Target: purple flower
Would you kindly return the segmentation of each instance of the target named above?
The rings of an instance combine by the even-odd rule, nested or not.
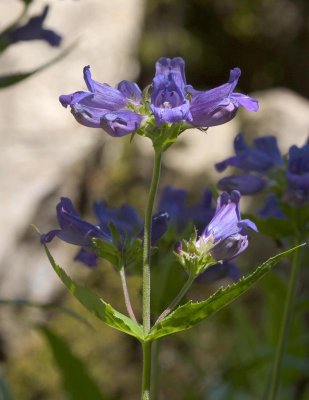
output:
[[[288,196],[289,200],[297,204],[302,204],[309,200],[309,138],[304,146],[300,148],[294,145],[289,149],[288,158],[288,165],[286,173],[289,187],[288,192]]]
[[[259,212],[259,215],[263,218],[269,218],[269,217],[278,219],[282,219],[286,218],[281,208],[278,200],[275,194],[271,193],[266,200],[266,201],[263,207]]]
[[[44,21],[46,18],[49,10],[49,6],[45,6],[41,14],[37,16],[30,18],[28,22],[24,25],[15,28],[9,31],[5,34],[5,38],[11,43],[15,43],[21,41],[42,40],[46,41],[50,45],[56,47],[60,45],[62,38],[61,36],[52,30],[46,29],[43,26]]]
[[[183,59],[179,57],[173,59],[165,58],[160,58],[156,64],[156,73],[153,82],[153,92],[151,98],[151,109],[156,119],[157,124],[159,125],[164,122],[173,123],[183,121],[192,122],[192,117],[190,111],[190,103],[188,99],[186,99],[186,92],[185,88],[186,84],[185,77],[185,64]]]
[[[234,118],[239,107],[241,106],[250,111],[258,112],[258,100],[242,94],[233,92],[238,82],[241,72],[240,68],[235,68],[230,71],[230,76],[227,83],[213,89],[205,91],[198,91],[189,86],[187,88],[188,92],[192,95],[190,110],[192,118],[191,124],[198,127],[209,127],[223,124]]]
[[[215,167],[220,173],[229,166],[233,166],[246,171],[264,172],[274,167],[282,165],[283,161],[277,145],[277,139],[273,136],[267,136],[255,138],[253,142],[253,146],[250,147],[245,141],[242,133],[240,133],[235,137],[234,144],[234,148],[236,155],[228,158],[225,160],[216,164]]]
[[[220,190],[230,191],[234,190],[238,190],[242,195],[249,195],[254,194],[264,189],[267,182],[265,178],[256,175],[250,174],[241,174],[243,175],[225,177],[219,180],[217,185]]]
[[[143,97],[140,89],[135,83],[127,81],[120,82],[115,88],[92,80],[89,67],[84,67],[84,78],[89,91],[80,91],[67,95],[60,96],[60,102],[65,107],[70,106],[72,113],[78,122],[89,127],[102,128],[111,136],[120,137],[136,131],[140,128],[142,121],[145,126],[145,133],[154,140],[158,132],[157,127],[163,123],[179,123],[177,134],[187,128],[189,123],[195,127],[200,127],[204,128],[222,124],[232,119],[241,105],[251,111],[258,111],[258,105],[257,100],[233,91],[237,84],[241,72],[238,68],[232,69],[228,83],[208,91],[197,91],[190,85],[186,85],[185,70],[185,62],[181,57],[171,58],[160,58],[156,64],[156,70],[152,85],[151,98]]]
[[[189,223],[193,223],[199,232],[209,221],[210,221],[214,213],[214,209],[212,206],[212,194],[210,190],[206,189],[203,194],[201,201],[191,206],[187,204],[188,191],[181,189],[176,189],[168,186],[163,189],[159,202],[158,208],[159,212],[166,211],[169,216],[171,224],[176,226],[179,231],[183,230]]]
[[[98,221],[98,226],[85,221],[79,216],[70,199],[62,197],[56,208],[57,210],[57,217],[60,228],[41,235],[40,239],[42,244],[46,244],[52,241],[56,236],[65,242],[82,247],[75,258],[89,266],[95,266],[97,262],[93,243],[93,239],[96,238],[108,243],[113,244],[121,251],[125,252],[130,243],[142,236],[143,230],[143,225],[141,220],[133,207],[127,205],[117,208],[108,208],[105,203],[101,202],[94,203],[94,212]],[[153,217],[152,222],[152,245],[164,234],[167,229],[168,213],[162,213]],[[110,225],[112,222],[119,235],[119,239],[114,238]]]
[[[213,218],[204,231],[196,243],[196,246],[200,248],[206,248],[210,247],[209,251],[213,258],[219,261],[221,260],[225,261],[230,260],[236,257],[246,249],[248,245],[248,228],[258,231],[256,226],[251,220],[241,220],[239,208],[240,194],[238,191],[234,191],[229,195],[226,191],[219,196],[217,203],[217,207]]]
[[[102,229],[100,226],[91,224],[81,219],[74,207],[70,199],[62,197],[56,208],[57,212],[57,217],[60,229],[51,230],[50,232],[41,235],[41,243],[44,244],[51,242],[55,236],[68,243],[84,247],[92,247],[92,239],[97,238],[108,241],[112,241],[109,233]]]
[[[102,128],[110,135],[114,137],[120,137],[131,133],[135,131],[139,128],[144,116],[128,108],[137,104],[141,99],[141,94],[140,90],[136,84],[128,81],[123,81],[118,84],[116,89],[106,84],[102,84],[92,79],[89,65],[84,68],[84,79],[89,91],[80,91],[67,95],[61,95],[59,99],[61,103],[64,107],[70,106],[73,115],[77,121],[83,125],[94,128]]]

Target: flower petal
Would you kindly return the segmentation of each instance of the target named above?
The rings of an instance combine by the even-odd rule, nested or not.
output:
[[[136,113],[130,110],[121,110],[114,112],[108,112],[103,115],[100,120],[100,124],[101,128],[105,130],[110,136],[117,137],[121,137],[125,135],[129,134],[135,131],[139,128],[141,123],[145,116]]]
[[[256,110],[256,100],[240,94],[234,94],[233,91],[236,86],[241,73],[240,68],[235,68],[231,70],[228,82],[216,88],[203,92],[194,90],[191,86],[186,88],[192,95],[192,101],[190,110],[193,118],[192,123],[194,126],[205,127],[220,125],[229,121],[234,117],[240,105],[244,106],[250,110]]]
[[[98,265],[98,258],[95,253],[88,250],[84,248],[81,248],[78,252],[74,258],[75,261],[79,261],[81,262],[88,267],[92,268],[93,267],[97,267]]]
[[[120,82],[119,82],[117,86],[117,89],[127,98],[136,102],[140,102],[142,99],[142,93],[140,89],[136,83],[130,81],[124,80]]]

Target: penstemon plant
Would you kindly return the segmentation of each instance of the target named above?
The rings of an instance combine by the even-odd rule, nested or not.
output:
[[[107,134],[116,137],[140,135],[152,141],[154,152],[153,172],[145,210],[144,223],[132,205],[124,205],[119,208],[110,208],[103,202],[96,202],[93,208],[99,223],[93,225],[83,220],[76,211],[70,199],[62,197],[57,206],[58,228],[41,235],[41,240],[53,268],[68,290],[82,303],[85,308],[109,326],[136,338],[142,345],[143,357],[141,400],[157,399],[156,371],[152,371],[152,348],[156,346],[159,339],[190,328],[209,317],[233,301],[260,279],[280,260],[295,250],[298,246],[270,258],[249,275],[240,279],[237,267],[231,262],[246,249],[249,243],[249,232],[258,230],[253,219],[241,219],[239,204],[241,195],[239,190],[224,192],[218,197],[216,209],[212,208],[212,193],[207,189],[201,202],[189,207],[185,205],[187,193],[181,189],[165,188],[154,214],[154,208],[160,175],[162,155],[185,130],[194,127],[201,129],[223,124],[232,119],[240,106],[255,113],[258,109],[258,100],[234,91],[241,73],[239,68],[232,69],[227,83],[207,91],[198,91],[186,83],[184,60],[179,57],[174,59],[162,58],[156,62],[156,72],[152,84],[142,92],[134,82],[121,81],[115,88],[92,79],[89,65],[84,68],[84,78],[88,90],[60,96],[60,102],[65,107],[69,106],[73,115],[78,122],[91,128],[102,128]],[[76,259],[91,267],[96,266],[101,258],[109,261],[119,274],[128,315],[122,314],[92,291],[75,283],[54,260],[46,245],[56,237],[79,248]],[[186,300],[187,292],[196,280],[210,279],[223,273],[234,279],[235,283],[221,288],[207,299],[197,302]],[[126,275],[133,272],[142,274],[142,324],[132,307]],[[150,294],[155,280],[158,287],[154,297]]]

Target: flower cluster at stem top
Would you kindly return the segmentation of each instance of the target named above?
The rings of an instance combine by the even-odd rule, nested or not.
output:
[[[114,88],[105,83],[100,83],[92,79],[89,65],[84,68],[84,79],[88,90],[60,96],[60,102],[65,107],[70,106],[73,115],[80,124],[94,128],[103,128],[110,136],[119,137],[135,132],[142,135],[152,137],[158,134],[158,128],[165,124],[170,128],[172,124],[177,127],[177,135],[189,127],[205,128],[223,124],[231,120],[235,115],[240,105],[250,111],[258,111],[258,100],[234,91],[241,73],[239,68],[232,69],[227,83],[207,91],[199,91],[186,83],[185,70],[185,63],[181,57],[171,59],[167,58],[160,58],[156,64],[156,72],[151,86],[146,88],[143,93],[137,84],[126,80],[122,81]],[[166,130],[165,135],[169,135]]]

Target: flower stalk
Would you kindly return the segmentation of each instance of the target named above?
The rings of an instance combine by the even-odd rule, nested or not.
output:
[[[170,312],[174,310],[174,308],[178,305],[189,289],[192,285],[196,277],[196,275],[189,275],[188,279],[187,280],[182,288],[179,292],[178,294],[170,304],[161,314],[158,318],[156,322],[157,323],[158,323],[164,319]]]
[[[150,298],[151,285],[150,274],[151,241],[151,234],[152,214],[154,202],[160,176],[161,164],[161,151],[156,151],[155,153],[152,179],[148,196],[145,214],[144,235],[143,260],[143,328],[145,337],[149,333],[151,321]],[[150,400],[151,368],[151,343],[143,343],[143,366],[142,389],[142,400]]]
[[[127,283],[124,266],[119,270],[121,281],[124,297],[126,308],[130,317],[133,321],[137,323],[137,320],[134,313],[132,305],[130,299]]]

